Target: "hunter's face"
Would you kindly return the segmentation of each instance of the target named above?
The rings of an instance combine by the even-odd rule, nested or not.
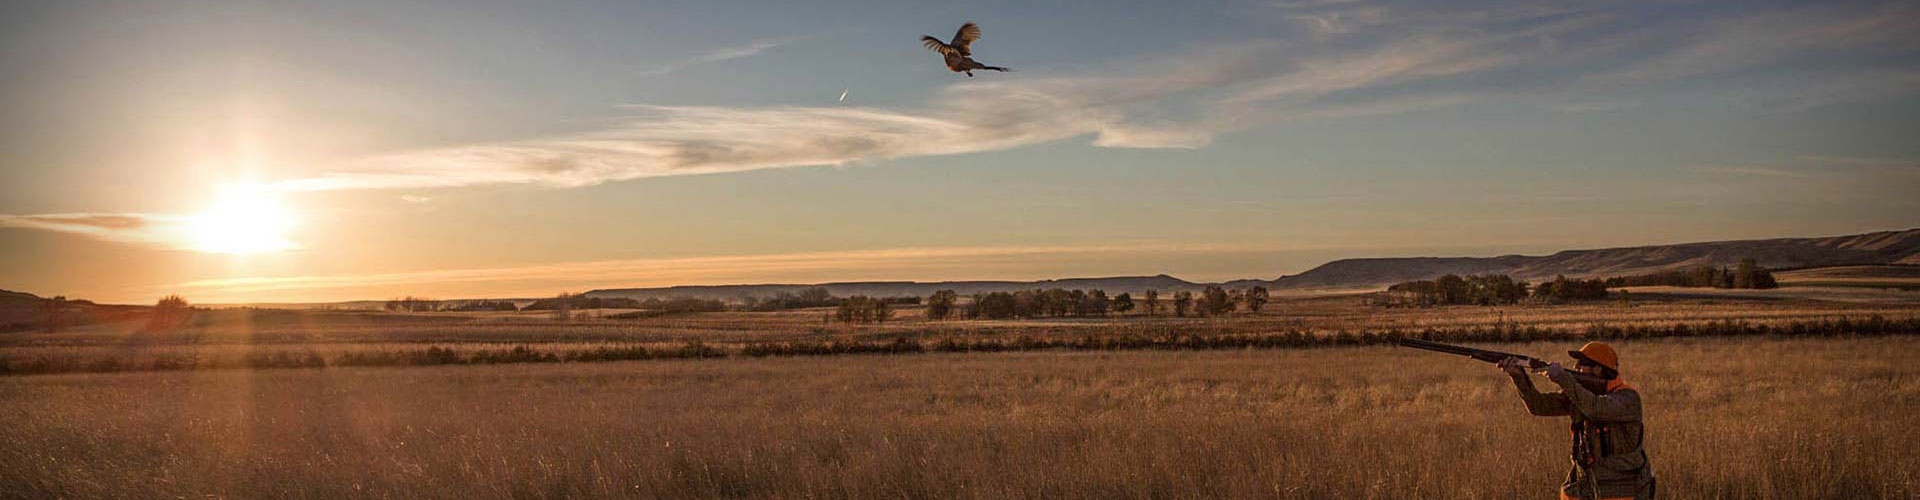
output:
[[[1593,375],[1601,375],[1602,366],[1595,363],[1582,360],[1575,364],[1575,368],[1577,372]]]

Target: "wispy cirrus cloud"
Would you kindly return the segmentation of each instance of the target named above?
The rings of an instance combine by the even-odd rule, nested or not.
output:
[[[1349,9],[1337,9],[1319,13],[1309,13],[1291,14],[1290,19],[1303,22],[1314,29],[1317,35],[1324,36],[1344,34],[1369,27],[1387,23],[1386,9],[1378,7],[1362,7]]]
[[[798,38],[782,38],[776,39],[756,40],[743,45],[715,49],[681,61],[639,71],[640,75],[662,75],[675,72],[689,67],[755,56],[765,51],[787,45],[796,42]]]
[[[1803,179],[1821,177],[1856,179],[1868,179],[1876,182],[1900,178],[1911,180],[1920,175],[1920,160],[1913,159],[1845,156],[1801,155],[1788,159],[1783,159],[1772,164],[1714,164],[1686,165],[1686,169],[1703,173],[1761,177],[1794,178]]]
[[[178,236],[188,222],[186,216],[128,213],[57,213],[50,214],[10,215],[0,213],[0,228],[13,228],[39,230],[76,234],[109,241],[166,246],[178,245]]]
[[[1598,101],[1579,101],[1553,105],[1553,109],[1564,112],[1575,113],[1610,112],[1638,108],[1644,105],[1644,103],[1630,100],[1600,100]]]
[[[1491,1],[1472,9],[1437,9],[1422,3],[1339,1],[1276,5],[1282,22],[1342,23],[1340,41],[1318,36],[1248,40],[1131,59],[1122,66],[1075,75],[1025,76],[968,81],[934,88],[922,105],[904,107],[824,107],[630,106],[632,115],[605,128],[574,134],[393,153],[350,161],[280,186],[300,190],[427,188],[506,184],[571,187],[650,177],[828,165],[989,151],[1087,136],[1098,147],[1179,149],[1204,147],[1218,134],[1273,122],[1401,113],[1503,97],[1570,97],[1552,108],[1585,112],[1592,102],[1638,102],[1630,98],[1591,96],[1597,90],[1632,88],[1708,72],[1728,72],[1793,58],[1821,58],[1838,50],[1901,51],[1915,38],[1895,34],[1917,21],[1886,18],[1907,7],[1836,8],[1797,18],[1798,10],[1749,12],[1735,18],[1647,23],[1612,4],[1545,6]],[[667,68],[746,57],[787,43],[777,40],[714,51]],[[1822,72],[1835,89],[1877,73],[1867,69]],[[1790,35],[1763,43],[1769,50],[1742,48],[1769,29]],[[1785,94],[1758,85],[1732,94],[1762,99]],[[1881,93],[1912,89],[1899,81],[1869,87]],[[1799,18],[1801,26],[1780,25]]]
[[[1803,155],[1794,158],[1798,161],[1827,166],[1905,168],[1920,169],[1920,159],[1908,158],[1889,158],[1845,156]]]
[[[1892,158],[1846,157],[1804,155],[1761,163],[1686,165],[1683,169],[1714,177],[1717,182],[1709,186],[1691,186],[1692,190],[1700,194],[1716,193],[1732,199],[1766,199],[1774,201],[1800,199],[1828,203],[1844,199],[1860,200],[1899,205],[1912,197],[1907,195],[1920,187],[1920,160]]]
[[[1688,165],[1687,169],[1697,172],[1723,176],[1746,177],[1762,177],[1796,179],[1810,179],[1814,175],[1807,172],[1786,168],[1749,165]]]
[[[1333,116],[1399,107],[1410,99],[1403,95],[1344,103],[1318,101],[1331,93],[1413,78],[1451,74],[1495,63],[1460,57],[1461,49],[1440,53],[1417,41],[1384,47],[1376,58],[1394,60],[1395,67],[1380,68],[1371,57],[1360,63],[1340,63],[1343,54],[1320,54],[1303,63],[1279,62],[1291,45],[1265,41],[1209,49],[1203,53],[1164,57],[1137,65],[1145,69],[1121,73],[958,83],[938,89],[925,105],[911,109],[860,107],[809,107],[629,106],[637,115],[606,129],[564,136],[389,154],[353,161],[316,176],[284,182],[280,187],[299,190],[457,187],[490,184],[530,184],[554,187],[572,187],[639,178],[804,166],[843,165],[855,162],[991,151],[1088,135],[1099,147],[1172,149],[1204,147],[1216,133],[1290,116]],[[1249,116],[1255,105],[1270,106],[1268,117]],[[1169,105],[1173,99],[1192,99],[1196,105]]]
[[[1715,74],[1766,65],[1800,62],[1838,56],[1854,57],[1910,53],[1920,49],[1920,9],[1909,3],[1892,2],[1877,4],[1810,4],[1793,8],[1712,18],[1694,25],[1675,26],[1630,37],[1634,47],[1646,54],[1616,69],[1586,76],[1585,82],[1600,85],[1639,84]],[[1832,78],[1832,69],[1813,74]]]

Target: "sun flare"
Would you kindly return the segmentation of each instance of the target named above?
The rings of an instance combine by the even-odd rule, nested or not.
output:
[[[297,219],[280,198],[276,189],[260,184],[243,183],[224,186],[212,204],[191,218],[190,231],[193,248],[201,252],[244,255],[282,251],[298,247],[287,236],[297,223]]]

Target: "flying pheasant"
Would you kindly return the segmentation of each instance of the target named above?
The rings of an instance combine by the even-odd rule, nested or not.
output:
[[[949,44],[929,35],[924,35],[921,39],[924,45],[929,49],[942,54],[946,65],[952,72],[963,72],[972,77],[972,70],[989,70],[1005,72],[1010,70],[1004,67],[989,66],[976,61],[971,58],[970,44],[978,40],[982,34],[980,28],[974,22],[968,22],[962,25]]]

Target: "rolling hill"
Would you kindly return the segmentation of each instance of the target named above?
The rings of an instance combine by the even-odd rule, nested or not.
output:
[[[48,316],[48,299],[28,293],[0,290],[0,332],[23,331],[40,327]],[[119,305],[99,304],[83,299],[71,299],[61,303],[61,322],[67,326],[76,326],[113,321],[124,321],[146,314],[150,307],[134,305]]]
[[[1568,250],[1544,256],[1513,255],[1484,258],[1390,258],[1337,260],[1297,275],[1285,276],[1270,282],[1275,287],[1300,289],[1373,287],[1417,279],[1429,279],[1446,274],[1498,273],[1535,281],[1561,275],[1572,277],[1604,277],[1634,275],[1706,265],[1731,266],[1745,258],[1753,258],[1763,267],[1782,269],[1855,265],[1920,264],[1920,228],[1831,237],[1727,241],[1585,250]]]

